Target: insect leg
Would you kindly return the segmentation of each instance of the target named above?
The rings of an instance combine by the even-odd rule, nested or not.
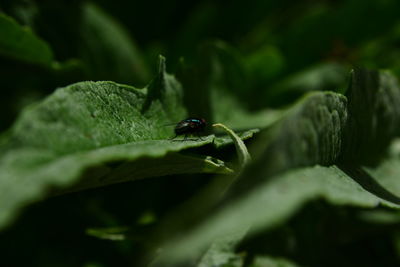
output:
[[[197,132],[197,137],[202,141],[206,140],[204,139],[203,139],[201,135],[198,133]]]

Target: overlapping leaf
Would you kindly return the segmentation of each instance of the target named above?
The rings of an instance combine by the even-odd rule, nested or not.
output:
[[[349,135],[349,130],[362,115],[376,117],[373,124],[368,123],[370,118],[363,118],[366,126],[356,130],[366,129],[371,132],[374,127],[397,118],[397,108],[387,102],[384,106],[387,112],[381,113],[379,108],[369,110],[369,115],[361,112],[368,105],[383,107],[382,101],[395,100],[400,92],[395,79],[387,73],[375,73],[379,79],[371,79],[367,72],[355,72],[348,94],[357,94],[364,90],[365,94],[377,96],[357,101],[363,106],[355,108],[352,103],[347,110],[345,97],[335,93],[314,93],[303,99],[274,126],[259,137],[256,145],[255,162],[242,176],[229,192],[228,201],[223,205],[209,218],[182,238],[169,243],[170,249],[166,255],[160,258],[160,262],[176,262],[196,256],[214,238],[250,227],[249,233],[255,233],[263,229],[270,229],[286,220],[308,201],[323,198],[334,205],[345,205],[372,208],[382,205],[396,209],[400,208],[394,198],[386,197],[385,193],[400,195],[397,178],[400,174],[398,159],[394,159],[381,165],[374,169],[366,169],[359,165],[357,161],[346,163],[366,176],[373,175],[368,178],[375,183],[372,185],[384,190],[370,190],[349,172],[344,172],[336,166],[325,167],[314,164],[333,165],[337,162],[343,163],[342,152],[353,155],[342,143]],[[391,138],[396,137],[396,124],[388,128],[378,129],[381,135],[389,139],[369,147],[373,152],[386,150]],[[353,116],[349,125],[347,111]],[[379,184],[382,172],[386,178]],[[368,152],[368,147],[362,147],[364,154]],[[358,141],[367,146],[361,137]],[[302,166],[312,166],[310,167],[297,169]]]
[[[174,153],[183,149],[199,146],[213,142],[213,137],[209,136],[204,140],[177,142],[168,140],[172,135],[171,128],[165,127],[165,124],[178,121],[185,117],[185,110],[181,103],[181,86],[174,78],[165,72],[165,62],[161,57],[159,75],[148,88],[139,89],[111,82],[82,82],[60,89],[40,103],[25,110],[15,124],[2,147],[0,181],[0,225],[4,226],[19,207],[44,196],[51,186],[61,187],[58,191],[76,182],[82,176],[81,183],[68,190],[75,190],[135,179],[176,173],[215,172],[230,173],[229,169],[221,162],[208,157],[199,157],[179,155]],[[106,162],[128,162],[125,164],[107,166]],[[128,163],[134,161],[133,165]]]

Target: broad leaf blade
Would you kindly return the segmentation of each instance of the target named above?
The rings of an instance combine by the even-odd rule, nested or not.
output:
[[[266,177],[273,174],[293,168],[318,164],[325,165],[329,165],[335,162],[341,151],[342,133],[347,121],[346,98],[342,95],[330,92],[314,92],[303,97],[274,124],[265,130],[260,135],[259,140],[250,150],[254,155],[253,157],[262,168],[264,170],[268,170]]]
[[[0,187],[1,212],[0,217],[0,226],[4,226],[18,208],[27,203],[35,201],[46,196],[80,190],[150,177],[174,174],[193,173],[223,173],[228,174],[232,172],[223,162],[210,158],[191,157],[173,153],[171,152],[203,145],[212,142],[212,136],[205,141],[201,142],[191,141],[179,144],[166,140],[143,141],[95,149],[89,151],[77,152],[62,156],[56,155],[47,150],[42,150],[34,148],[24,148],[11,151],[1,156]],[[106,163],[114,163],[110,166]]]
[[[335,167],[325,167],[317,166],[287,172],[259,185],[256,189],[249,191],[246,195],[222,209],[211,217],[203,224],[186,234],[180,239],[172,241],[166,246],[170,248],[164,255],[164,263],[172,263],[181,262],[195,256],[214,239],[242,229],[251,226],[250,234],[254,234],[261,230],[270,229],[285,221],[308,201],[323,198],[335,205],[349,205],[367,208],[372,208],[384,203],[393,207],[400,208],[377,197],[362,189],[360,185]]]
[[[223,162],[207,157],[184,156],[173,153],[184,149],[198,147],[213,142],[213,136],[193,141],[177,142],[169,139],[173,136],[172,129],[163,125],[185,117],[185,110],[181,103],[180,85],[172,76],[165,73],[165,61],[161,58],[159,75],[150,88],[139,89],[111,82],[81,82],[58,90],[40,103],[32,106],[25,110],[7,136],[1,147],[0,190],[0,226],[4,226],[21,206],[48,195],[48,189],[57,185],[57,193],[82,189],[153,176],[172,174],[200,172],[209,173],[231,173],[230,169],[225,166]],[[112,162],[112,167],[106,166]],[[79,178],[83,178],[79,184]]]
[[[160,79],[164,82],[151,87],[150,91],[162,92],[159,96],[155,97],[147,93],[147,89],[137,89],[132,87],[111,82],[82,82],[59,89],[40,104],[32,106],[24,111],[13,127],[11,140],[12,146],[28,146],[51,150],[57,154],[61,154],[111,145],[147,140],[157,140],[171,137],[171,129],[164,126],[168,123],[178,121],[185,117],[185,110],[181,103],[181,87],[174,77],[164,73],[165,69],[165,61],[161,60]],[[143,106],[149,104],[149,109],[143,110]]]

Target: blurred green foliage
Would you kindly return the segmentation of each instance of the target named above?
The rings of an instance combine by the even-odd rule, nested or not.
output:
[[[400,77],[400,0],[313,0],[291,1],[255,0],[250,2],[235,0],[160,1],[94,0],[5,0],[0,2],[0,131],[0,221],[7,217],[8,226],[0,232],[1,266],[249,266],[398,266],[400,262],[400,181],[400,151],[397,138],[400,132],[400,91],[396,77]],[[241,137],[247,141],[253,162],[243,169],[236,163],[233,142],[218,132],[201,140],[185,142],[168,142],[173,130],[164,126],[183,119],[188,115],[205,117],[210,123],[221,122],[242,133]],[[85,116],[87,110],[96,109],[105,113],[95,120]],[[160,53],[167,58],[167,74],[164,59],[159,59]],[[387,71],[368,71],[363,68],[391,70]],[[228,172],[236,170],[234,175],[215,174]],[[78,192],[50,197],[70,191]]]

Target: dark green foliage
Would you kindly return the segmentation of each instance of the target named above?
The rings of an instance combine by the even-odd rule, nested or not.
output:
[[[0,128],[0,234],[1,266],[162,266],[237,267],[291,266],[398,266],[400,257],[400,149],[398,137],[400,132],[399,41],[399,2],[395,0],[286,1],[258,0],[248,4],[241,1],[138,1],[19,0],[0,2],[0,70],[1,74]],[[189,116],[205,118],[208,124],[203,136],[174,137],[173,125]]]
[[[42,40],[33,34],[29,28],[22,27],[12,18],[4,14],[0,14],[0,32],[3,34],[0,42],[0,52],[3,56],[8,57],[32,64],[44,65],[48,67],[51,65],[53,58],[52,52],[47,44]]]

